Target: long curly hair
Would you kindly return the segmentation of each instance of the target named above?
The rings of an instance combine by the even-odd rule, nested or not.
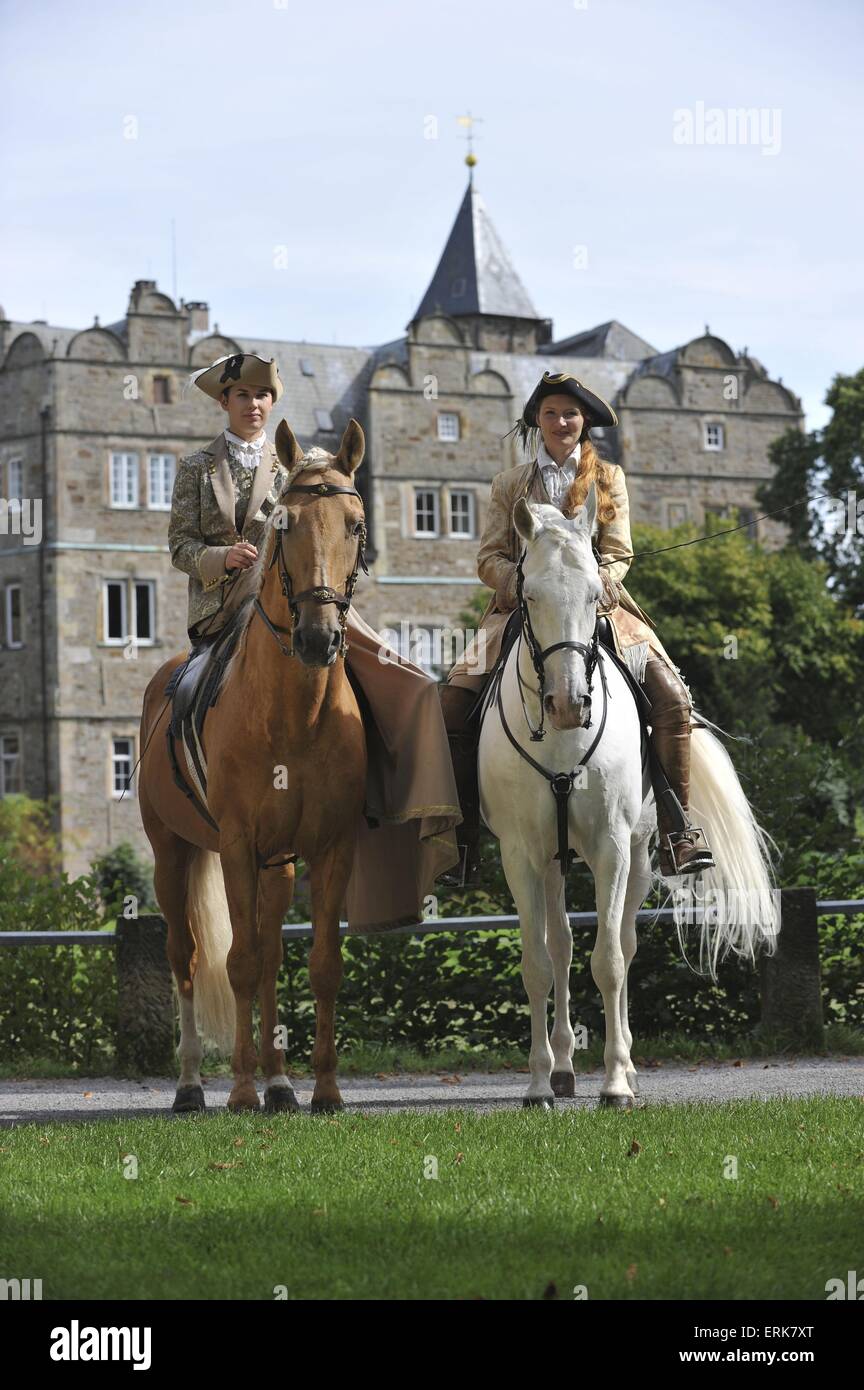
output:
[[[584,504],[592,481],[596,484],[598,508],[597,513],[598,523],[607,524],[615,519],[616,509],[610,495],[613,467],[601,457],[590,438],[586,436],[582,441],[579,469],[568,490],[562,506],[562,512],[567,517],[572,517],[578,508]]]

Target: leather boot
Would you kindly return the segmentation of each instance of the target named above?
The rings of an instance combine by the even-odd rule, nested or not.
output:
[[[477,735],[475,722],[466,726],[465,715],[477,696],[478,692],[444,683],[438,687],[463,819],[456,829],[456,841],[461,854],[460,864],[438,876],[444,886],[465,887],[479,883],[480,858],[479,851],[480,824],[479,791],[477,765]]]
[[[671,792],[654,782],[658,818],[660,874],[665,877],[697,873],[714,866],[715,861],[701,828],[692,826],[689,816],[690,738],[690,707],[686,692],[679,678],[663,660],[649,651],[643,686],[651,702],[652,750],[670,784]]]

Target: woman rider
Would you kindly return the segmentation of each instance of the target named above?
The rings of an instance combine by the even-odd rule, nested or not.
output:
[[[227,583],[239,571],[253,566],[268,514],[278,500],[279,491],[287,476],[264,432],[270,412],[284,391],[275,361],[267,361],[254,354],[239,354],[221,359],[195,376],[195,386],[220,404],[227,417],[226,428],[206,448],[182,460],[175,483],[168,537],[172,564],[189,575],[188,634],[195,650],[214,641],[232,612],[238,587]]]
[[[616,426],[618,418],[608,403],[570,375],[545,373],[530,397],[515,428],[531,461],[499,474],[493,479],[489,509],[478,555],[478,576],[495,592],[480,622],[486,640],[483,671],[475,661],[478,644],[472,644],[439,689],[465,821],[456,831],[464,863],[460,883],[476,882],[479,865],[479,794],[477,784],[477,719],[466,722],[466,715],[486,683],[501,647],[504,628],[517,605],[516,580],[521,541],[511,519],[518,497],[554,505],[570,517],[584,501],[592,480],[597,485],[598,513],[595,546],[604,564],[599,571],[607,594],[597,613],[608,616],[616,648],[644,689],[651,703],[652,747],[683,813],[683,819],[668,792],[657,793],[660,871],[664,877],[698,872],[715,864],[702,832],[688,821],[691,696],[648,618],[622,586],[632,554],[627,487],[622,467],[601,460],[589,436],[591,428]]]

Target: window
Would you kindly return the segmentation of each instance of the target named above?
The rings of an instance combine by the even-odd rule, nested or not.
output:
[[[419,489],[414,489],[414,534],[418,536],[435,537],[439,532],[438,494],[435,490]]]
[[[705,450],[710,451],[722,451],[724,447],[724,428],[723,424],[717,423],[706,423],[704,426],[704,436],[703,445]]]
[[[5,625],[5,645],[10,648],[18,648],[23,646],[22,631],[21,588],[20,584],[11,584],[6,586],[4,607]]]
[[[138,455],[134,453],[111,453],[111,506],[119,508],[134,508],[138,506]]]
[[[114,645],[124,645],[133,639],[138,644],[152,644],[155,639],[155,582],[148,580],[107,580],[103,588],[103,642]]]
[[[307,377],[314,377],[315,373],[314,364],[310,358],[306,357],[299,358],[301,373]]]
[[[726,523],[730,523],[730,516],[727,504],[704,504],[704,510],[706,529],[709,518],[714,519],[719,522]]]
[[[667,513],[667,527],[671,529],[686,523],[689,519],[689,504],[685,501],[678,502],[670,501],[666,503]]]
[[[475,508],[475,493],[471,490],[452,490],[450,494],[450,535],[459,538],[472,538],[475,534],[474,512]]]
[[[175,457],[171,454],[151,454],[148,463],[148,505],[150,509],[170,510],[176,467]]]
[[[171,381],[170,377],[162,375],[158,375],[153,377],[153,404],[167,404],[171,403]]]
[[[460,419],[458,414],[443,412],[438,414],[438,439],[442,441],[457,441],[460,437]]]
[[[112,738],[112,762],[111,775],[113,796],[119,798],[127,789],[128,783],[128,793],[134,793],[134,783],[131,779],[134,760],[134,740],[130,738]]]
[[[334,430],[334,425],[331,413],[328,410],[316,408],[314,412],[318,431],[330,432]]]
[[[6,732],[0,735],[0,796],[5,796],[20,793],[22,789],[21,760],[21,742],[19,733]]]
[[[23,461],[19,458],[9,460],[7,467],[7,488],[6,497],[9,501],[21,499],[23,491]]]
[[[758,514],[755,508],[743,506],[737,507],[738,515],[738,523],[743,526],[747,524],[748,530],[748,536],[752,539],[756,539],[758,532],[758,524],[756,520]]]

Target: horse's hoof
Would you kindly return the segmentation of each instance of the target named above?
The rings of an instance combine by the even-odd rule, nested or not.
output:
[[[634,1100],[632,1096],[626,1095],[605,1095],[601,1094],[599,1101],[600,1108],[606,1108],[628,1110],[634,1108]]]
[[[530,1096],[523,1098],[522,1105],[524,1109],[532,1109],[536,1108],[546,1110],[552,1110],[554,1107],[554,1097],[536,1097]]]
[[[177,1115],[199,1114],[204,1113],[206,1108],[203,1087],[199,1084],[189,1084],[178,1087],[172,1107],[172,1112]]]
[[[260,1108],[260,1101],[256,1094],[254,1101],[250,1099],[233,1100],[229,1097],[227,1104],[227,1108],[232,1114],[252,1113],[257,1112]]]
[[[312,1115],[321,1114],[332,1114],[344,1111],[345,1107],[342,1100],[317,1100],[313,1099],[310,1106]]]
[[[300,1107],[293,1089],[289,1086],[275,1086],[265,1089],[264,1110],[266,1114],[283,1113],[294,1113],[299,1111]]]
[[[551,1077],[551,1084],[554,1095],[560,1098],[571,1098],[575,1097],[575,1076],[572,1072],[558,1071],[553,1071]]]
[[[628,1073],[627,1080],[633,1095],[638,1097],[640,1093],[638,1080],[634,1072],[632,1075]]]

